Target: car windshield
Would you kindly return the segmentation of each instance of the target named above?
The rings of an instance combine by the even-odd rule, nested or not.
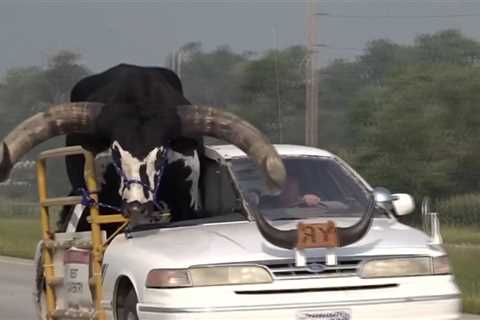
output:
[[[244,158],[231,160],[231,166],[245,200],[251,205],[255,205],[269,218],[273,220],[303,219],[326,216],[341,217],[352,217],[361,216],[368,206],[369,198],[369,192],[363,184],[346,168],[336,160],[332,158],[316,157],[289,157],[283,159],[287,172],[287,180],[283,191],[277,195],[271,195],[268,191],[261,173],[250,159]]]

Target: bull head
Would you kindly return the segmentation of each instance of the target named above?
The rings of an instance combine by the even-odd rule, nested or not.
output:
[[[146,212],[151,213],[156,207],[160,207],[156,202],[157,187],[159,184],[164,168],[164,164],[166,161],[166,148],[162,146],[154,147],[143,157],[136,157],[122,147],[118,141],[114,141],[111,147],[113,164],[117,171],[117,173],[121,178],[118,192],[123,202],[123,210],[129,214],[141,215]]]
[[[233,114],[210,107],[189,105],[176,107],[176,113],[180,120],[181,136],[192,137],[204,135],[213,137],[227,141],[239,147],[249,156],[264,173],[268,185],[272,191],[277,192],[281,190],[285,181],[286,175],[282,160],[268,140],[261,132],[249,123]],[[94,103],[79,102],[63,104],[51,107],[45,112],[39,113],[24,121],[8,134],[1,144],[0,151],[0,181],[6,180],[14,164],[24,155],[35,146],[55,136],[74,133],[80,133],[95,134],[97,129],[97,120],[102,114],[104,104]],[[296,243],[296,230],[279,230],[274,227],[256,210],[252,210],[257,221],[257,225],[264,237],[273,244],[285,248],[294,248]],[[359,222],[348,228],[338,228],[338,242],[342,246],[355,242],[367,232],[371,222],[373,210],[367,210]],[[157,158],[158,149],[154,154],[149,154],[148,159],[144,160],[150,162]],[[120,152],[120,146],[114,143],[112,147]]]

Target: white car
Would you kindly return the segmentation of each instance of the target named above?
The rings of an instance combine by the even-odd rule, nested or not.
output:
[[[273,319],[277,320],[288,319],[356,320],[367,319],[458,319],[460,315],[460,294],[451,272],[445,251],[426,234],[399,222],[395,217],[414,211],[413,199],[405,194],[390,195],[385,189],[372,189],[354,170],[333,154],[316,148],[287,145],[276,145],[277,150],[283,159],[289,175],[298,180],[296,202],[287,204],[268,194],[258,170],[242,151],[231,145],[207,146],[202,172],[201,189],[203,213],[198,219],[154,225],[139,226],[116,237],[107,248],[103,260],[104,297],[102,304],[109,319],[123,320],[194,319]],[[377,200],[373,221],[369,230],[361,239],[347,246],[298,250],[281,248],[263,238],[249,211],[249,207],[257,207],[274,226],[280,229],[293,229],[300,222],[324,222],[330,220],[340,227],[350,226],[358,221],[373,196]]]

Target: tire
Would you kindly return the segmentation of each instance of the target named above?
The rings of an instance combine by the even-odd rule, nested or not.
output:
[[[125,303],[121,320],[138,320],[138,317],[136,309],[137,303],[138,301],[137,296],[134,289],[132,288],[127,295],[125,299]]]
[[[39,320],[47,320],[47,310],[45,290],[45,280],[43,272],[43,241],[40,241],[37,245],[34,261],[35,267],[35,274],[33,290],[33,297],[35,309],[36,318]]]

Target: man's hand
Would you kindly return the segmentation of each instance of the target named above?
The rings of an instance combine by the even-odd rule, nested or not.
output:
[[[320,204],[321,200],[317,195],[313,194],[305,194],[302,198],[305,204],[310,207],[316,206]]]

